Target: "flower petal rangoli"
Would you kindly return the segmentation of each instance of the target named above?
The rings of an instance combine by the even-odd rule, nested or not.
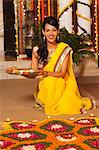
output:
[[[75,127],[71,125],[70,125],[58,120],[55,120],[51,121],[44,125],[39,128],[50,131],[57,133],[62,132],[67,132],[73,129]]]
[[[87,118],[83,117],[85,118],[74,119],[76,120],[69,120],[57,118],[49,118],[42,121],[36,122],[35,123],[29,122],[16,121],[6,122],[3,127],[4,128],[3,131],[0,132],[0,149],[9,150],[86,150],[99,149],[99,129],[98,118],[94,118],[94,119],[91,117]]]
[[[95,125],[96,123],[94,119],[91,119],[87,118],[85,119],[80,119],[74,122],[75,124],[82,125]]]
[[[5,149],[10,146],[16,143],[9,140],[0,140],[0,149]]]
[[[64,133],[66,134],[62,134],[56,135],[56,139],[58,139],[60,141],[65,142],[69,142],[73,141],[77,139],[77,136],[73,135],[73,133]]]
[[[98,150],[99,148],[99,138],[94,138],[96,139],[89,139],[84,141],[84,143],[88,145],[92,148],[96,148]]]
[[[77,145],[73,144],[68,144],[66,145],[57,147],[55,150],[84,150],[84,149]]]
[[[14,129],[20,130],[19,129],[21,130],[24,129],[30,129],[34,127],[35,125],[36,124],[28,123],[22,122],[24,123],[20,122],[13,122],[9,124],[11,125],[10,126]]]
[[[15,147],[10,150],[46,150],[47,148],[48,147],[52,144],[49,142],[38,142],[40,143],[27,144],[25,144],[21,145],[21,144],[16,147]]]
[[[99,126],[93,126],[89,127],[84,127],[79,129],[77,133],[80,134],[87,136],[90,136],[88,135],[93,136],[98,136],[99,134]]]
[[[5,134],[1,135],[7,137],[21,141],[22,141],[25,140],[23,141],[28,140],[34,140],[45,139],[46,137],[46,135],[36,131],[26,131],[22,132],[23,131],[19,132],[15,132],[14,134],[14,132],[7,134]]]

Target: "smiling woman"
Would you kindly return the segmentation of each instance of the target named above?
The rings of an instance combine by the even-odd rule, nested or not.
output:
[[[46,17],[43,23],[42,28],[42,37],[37,46],[33,48],[31,69],[32,68],[36,73],[37,71],[37,75],[38,81],[39,79],[38,85],[34,93],[34,94],[36,105],[34,105],[34,108],[44,107],[45,113],[48,115],[70,114],[77,114],[86,113],[86,109],[87,110],[91,109],[94,105],[95,107],[97,106],[95,101],[91,100],[88,98],[82,98],[80,94],[74,74],[72,66],[72,48],[67,44],[63,42],[59,42],[58,43],[57,38],[59,31],[59,26],[58,22],[55,17],[50,16]]]
[[[43,23],[42,30],[42,36],[41,43],[37,46],[33,48],[32,61],[32,69],[36,70],[38,73],[39,83],[34,95],[36,103],[38,103],[38,106],[36,104],[36,107],[41,106],[45,108],[45,113],[49,115],[70,114],[77,114],[84,113],[86,109],[87,110],[92,108],[93,106],[93,101],[87,98],[82,98],[79,92],[76,80],[73,72],[72,65],[72,51],[71,47],[67,44],[62,42],[59,43],[57,40],[57,37],[59,33],[59,27],[58,22],[54,17],[50,16],[51,17],[46,17]]]
[[[57,47],[56,43],[56,39],[58,32],[59,34],[59,28],[58,30],[53,26],[49,24],[46,24],[45,26],[45,30],[42,29],[43,35],[46,37],[47,43],[50,43],[54,42]],[[54,49],[55,49],[55,48],[54,47]]]

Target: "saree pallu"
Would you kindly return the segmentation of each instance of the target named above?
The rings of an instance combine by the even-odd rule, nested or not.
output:
[[[37,94],[36,92],[36,97],[39,101],[44,107],[45,108],[45,112],[47,115],[51,115],[68,114],[78,114],[82,113],[81,111],[83,108],[87,110],[88,109],[92,108],[92,103],[90,99],[86,98],[82,98],[80,94],[74,74],[72,66],[72,51],[70,47],[66,44],[62,42],[61,42],[56,49],[54,53],[50,59],[48,63],[44,68],[45,71],[51,71],[49,72],[57,71],[57,72],[61,70],[62,63],[67,54],[69,53],[69,55],[70,55],[66,73],[65,78],[59,77],[48,76],[39,81],[38,90]]]

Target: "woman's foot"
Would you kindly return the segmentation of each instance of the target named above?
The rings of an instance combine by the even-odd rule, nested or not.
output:
[[[83,108],[79,111],[81,111],[81,114],[86,114],[88,112]]]
[[[93,106],[94,108],[98,109],[99,108],[99,104],[96,104],[98,103],[94,100],[92,100]]]
[[[87,112],[83,107],[82,112],[84,114],[88,113]]]
[[[42,106],[40,104],[36,103],[35,103],[33,107],[34,109],[38,109],[41,110],[42,108]]]
[[[99,104],[96,103],[96,108],[99,109]]]

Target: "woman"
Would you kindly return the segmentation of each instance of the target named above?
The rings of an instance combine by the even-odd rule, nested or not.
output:
[[[52,16],[45,18],[45,19],[42,26],[43,40],[40,45],[33,48],[32,59],[32,69],[38,72],[39,81],[38,86],[34,94],[35,100],[37,104],[43,106],[47,115],[71,114],[77,114],[84,113],[86,109],[87,110],[92,108],[96,103],[87,98],[82,98],[80,94],[78,89],[77,82],[76,82],[72,67],[72,50],[70,46],[65,43],[62,42],[58,43],[57,36],[58,38],[59,30],[59,26],[58,21],[53,17]],[[13,68],[10,68],[9,72],[13,70]]]
[[[90,109],[93,107],[93,103],[90,99],[86,98],[82,98],[80,95],[78,88],[73,71],[72,66],[72,49],[66,44],[62,42],[60,43],[57,42],[57,37],[59,33],[59,26],[57,20],[53,17],[49,17],[45,18],[44,23],[43,21],[42,31],[44,38],[41,45],[38,46],[40,47],[34,47],[33,51],[32,60],[32,68],[39,72],[37,73],[42,76],[39,82],[38,87],[35,92],[34,95],[35,98],[37,103],[41,104],[44,108],[45,109],[45,113],[49,115],[68,114],[78,114],[83,113],[85,109],[86,110]]]

